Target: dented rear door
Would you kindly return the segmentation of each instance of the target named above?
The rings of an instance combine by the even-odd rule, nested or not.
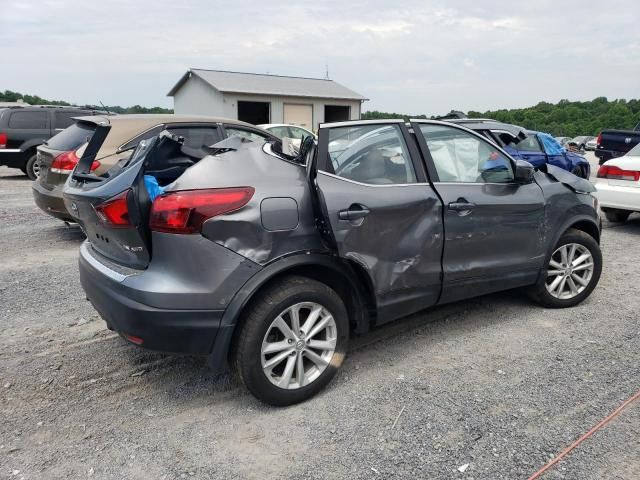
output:
[[[375,292],[380,322],[384,322],[435,304],[439,298],[441,286],[441,259],[443,243],[442,214],[441,204],[435,192],[426,180],[426,175],[418,159],[419,153],[404,124],[400,122],[385,123],[375,122],[345,122],[320,126],[317,156],[317,174],[311,181],[318,194],[322,220],[321,225],[340,257],[348,261],[367,276]]]

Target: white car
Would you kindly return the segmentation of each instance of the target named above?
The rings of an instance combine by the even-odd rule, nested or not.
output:
[[[593,138],[589,140],[588,140],[585,145],[585,150],[594,151],[596,150],[597,146],[597,138]]]
[[[256,127],[258,127],[268,131],[279,138],[283,140],[287,139],[288,148],[290,154],[295,155],[299,150],[303,139],[310,136],[317,140],[316,134],[302,127],[296,125],[282,124],[261,124]],[[287,146],[283,144],[284,148],[287,149]]]
[[[632,212],[640,212],[640,144],[638,144],[624,156],[606,161],[599,169],[595,186],[597,190],[596,195],[602,210],[609,221],[616,222],[625,222]]]

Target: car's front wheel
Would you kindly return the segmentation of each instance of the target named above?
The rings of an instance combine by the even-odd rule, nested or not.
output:
[[[562,308],[575,306],[589,296],[599,281],[602,268],[602,256],[600,248],[594,238],[582,231],[570,229],[561,237],[547,261],[546,276],[531,289],[530,294],[537,302],[546,307],[555,308]]]
[[[631,213],[630,211],[617,209],[603,209],[604,214],[608,221],[612,222],[617,223],[625,222],[627,220]]]
[[[237,373],[250,392],[261,401],[276,406],[284,406],[294,404],[310,398],[327,385],[343,362],[347,350],[349,335],[348,315],[343,302],[336,292],[323,283],[303,277],[288,277],[268,288],[253,301],[242,321],[232,359]]]

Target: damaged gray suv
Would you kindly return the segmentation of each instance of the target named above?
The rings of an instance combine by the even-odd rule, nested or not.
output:
[[[485,138],[461,126],[441,121],[351,121],[320,125],[318,141],[305,140],[297,157],[286,155],[279,141],[235,137],[211,146],[204,158],[198,158],[168,131],[140,143],[133,155],[98,177],[89,168],[109,127],[100,125],[64,189],[64,204],[88,235],[80,250],[80,275],[85,294],[110,327],[128,341],[150,349],[207,356],[212,367],[222,370],[230,363],[253,395],[271,405],[289,405],[312,397],[329,382],[343,362],[350,336],[426,308],[511,288],[523,287],[544,307],[572,307],[588,297],[600,278],[602,258],[599,246],[601,223],[591,183],[550,165],[540,172],[524,161],[517,161]]]

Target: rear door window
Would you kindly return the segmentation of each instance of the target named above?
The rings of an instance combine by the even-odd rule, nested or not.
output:
[[[250,141],[259,142],[263,142],[269,139],[268,135],[245,129],[233,127],[225,126],[226,135],[230,138],[233,137],[239,137]]]
[[[24,111],[16,110],[11,113],[9,120],[8,127],[18,129],[48,129],[48,111],[44,110],[40,111]]]
[[[219,130],[217,126],[170,126],[166,129],[173,134],[180,136],[184,138],[184,142],[183,146],[196,156],[201,158],[209,154],[206,148],[218,142],[222,139]]]
[[[159,134],[165,127],[164,125],[159,125],[154,127],[153,127],[143,133],[138,135],[121,146],[118,150],[123,151],[135,148],[139,143],[140,141],[148,139],[153,137]]]
[[[527,137],[516,144],[515,147],[518,151],[529,152],[538,152],[542,153],[542,150],[538,141],[535,135],[528,135]]]
[[[47,146],[53,150],[66,151],[74,150],[86,143],[90,140],[95,130],[95,124],[85,123],[75,123],[53,137],[47,142]]]
[[[329,132],[328,147],[329,162],[327,164],[329,169],[334,170],[328,172],[347,179],[367,184],[408,184],[417,182],[416,176],[408,150],[398,125],[386,125],[372,124],[364,125],[331,128]]]

